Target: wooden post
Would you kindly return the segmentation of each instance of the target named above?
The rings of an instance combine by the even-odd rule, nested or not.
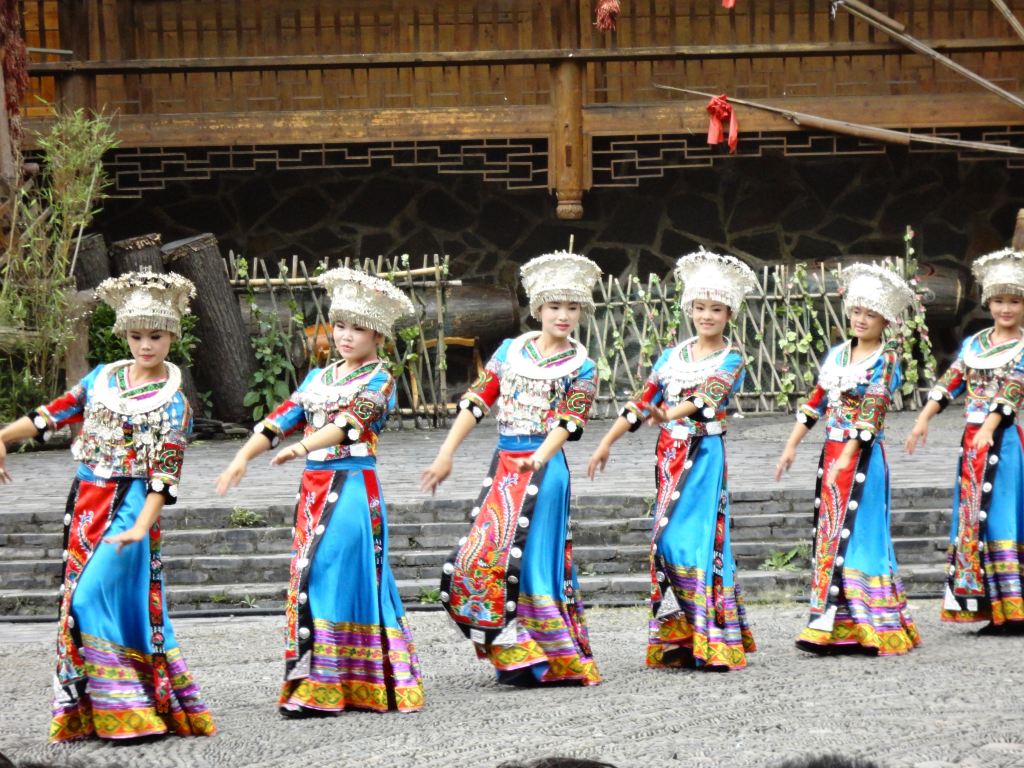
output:
[[[197,318],[196,334],[200,341],[193,353],[195,373],[201,387],[210,392],[215,415],[226,421],[246,422],[251,420],[250,411],[243,403],[256,367],[250,334],[242,317],[238,300],[230,284],[216,238],[207,233],[166,244],[161,250],[165,267],[190,279],[196,285],[197,295],[193,303],[193,310]]]
[[[1020,251],[1024,251],[1024,209],[1020,209],[1017,215],[1014,234],[1013,235],[1011,244],[1014,249]]]
[[[161,236],[157,233],[137,236],[115,242],[110,245],[111,262],[114,273],[118,275],[147,268],[156,273],[164,272],[163,259],[160,252]]]
[[[73,52],[73,61],[90,61],[89,37],[90,27],[90,10],[91,0],[63,0],[57,4],[60,46]],[[66,109],[91,108],[95,102],[95,77],[75,72],[59,76],[56,81],[58,103]]]
[[[584,63],[570,60],[552,65],[552,97],[554,109],[554,123],[550,145],[549,171],[557,198],[556,214],[559,219],[574,220],[581,219],[583,215],[582,195],[589,182],[585,177],[588,148],[584,143],[582,110]]]
[[[77,288],[81,291],[95,288],[105,279],[111,276],[110,263],[106,244],[102,234],[94,233],[83,237],[79,248],[74,270],[74,276]]]

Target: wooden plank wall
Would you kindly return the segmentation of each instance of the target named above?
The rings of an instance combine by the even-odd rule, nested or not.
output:
[[[75,51],[75,58],[110,64],[127,60],[141,64],[136,72],[93,72],[95,102],[128,115],[366,109],[534,106],[551,102],[551,57],[570,49],[609,57],[586,63],[584,104],[650,103],[665,98],[650,86],[655,81],[726,92],[743,97],[835,97],[974,92],[977,88],[923,57],[905,52],[868,26],[843,13],[830,23],[828,2],[808,0],[740,0],[732,13],[715,0],[624,0],[617,33],[599,33],[592,25],[592,0],[438,0],[435,4],[401,0],[354,3],[336,0],[80,0],[87,11],[88,51]],[[987,0],[885,0],[877,5],[905,23],[914,36],[957,45],[956,59],[1011,90],[1020,90],[1024,52],[1001,16]],[[56,0],[23,0],[24,24],[30,44],[58,48]],[[294,67],[296,57],[367,55],[394,59],[394,66]],[[412,60],[417,52],[451,57],[447,65],[423,67]],[[197,71],[192,64],[219,60],[240,63],[215,71]],[[36,92],[53,94],[53,77],[38,76]],[[671,46],[699,46],[674,59],[663,57]],[[972,38],[982,50],[962,50]],[[272,57],[261,66],[253,65],[253,57]],[[144,63],[161,64],[159,71],[145,71]],[[1024,17],[1024,0],[1012,3]],[[32,61],[54,61],[54,57],[34,57]]]

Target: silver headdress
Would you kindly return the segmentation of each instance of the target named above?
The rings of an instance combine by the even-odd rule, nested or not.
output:
[[[116,318],[113,330],[118,334],[124,334],[131,330],[144,330],[153,329],[167,331],[181,336],[181,318],[189,312],[189,300],[195,296],[195,288],[192,282],[180,275],[172,273],[155,273],[147,271],[139,271],[104,280],[96,289],[96,296],[115,310]]]
[[[531,315],[537,319],[540,307],[550,301],[580,303],[583,316],[592,315],[595,309],[592,292],[602,272],[597,264],[584,256],[559,251],[535,257],[521,267],[521,279],[529,300]]]
[[[407,296],[390,282],[347,267],[339,267],[321,274],[318,280],[331,295],[329,318],[332,323],[342,320],[392,337],[395,323],[404,317],[414,314],[414,306]]]
[[[972,264],[972,271],[975,277],[982,285],[982,303],[985,304],[993,296],[1003,295],[1024,296],[1024,251],[1007,248],[980,257]]]
[[[844,292],[844,304],[848,315],[853,307],[859,306],[878,313],[890,323],[899,323],[904,312],[914,300],[915,294],[905,281],[892,271],[883,265],[855,263],[844,267],[838,278]]]
[[[701,248],[699,251],[685,255],[678,260],[675,270],[676,279],[684,285],[681,303],[684,312],[689,313],[695,300],[705,299],[728,305],[734,314],[739,310],[746,296],[756,288],[758,284],[754,272],[745,264],[733,256],[714,253]]]

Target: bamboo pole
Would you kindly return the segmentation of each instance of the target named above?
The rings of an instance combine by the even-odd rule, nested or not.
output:
[[[834,7],[841,7],[850,13],[897,40],[915,52],[926,56],[1024,110],[1024,100],[964,66],[956,62],[905,32],[905,27],[897,21],[857,0],[835,0]]]
[[[1024,26],[1016,17],[1012,10],[1006,4],[1003,0],[991,0],[996,8],[1000,11],[1016,34],[1024,41]]]
[[[738,98],[729,98],[730,103],[774,113],[801,127],[810,128],[882,142],[908,146],[912,143],[920,143],[952,147],[983,152],[991,152],[1024,156],[1024,148],[983,142],[969,141],[901,131],[845,121],[776,107]],[[713,94],[654,83],[655,88],[685,93],[713,99]],[[1018,100],[1023,107],[1024,101]]]

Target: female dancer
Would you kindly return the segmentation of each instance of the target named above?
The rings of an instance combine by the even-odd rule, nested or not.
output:
[[[919,440],[924,445],[930,419],[966,390],[967,396],[965,411],[966,423],[961,443],[948,557],[948,573],[941,619],[953,622],[990,621],[983,631],[1024,631],[1024,600],[1022,596],[1022,553],[1024,549],[1024,434],[1016,420],[1024,395],[1024,252],[1007,249],[983,256],[973,264],[973,273],[982,285],[982,299],[993,317],[994,325],[966,339],[956,360],[936,384],[905,445],[911,454]]]
[[[744,376],[744,354],[724,336],[726,326],[757,282],[751,269],[734,257],[701,251],[680,258],[675,273],[684,286],[682,310],[691,315],[697,335],[662,353],[640,394],[627,404],[590,459],[587,472],[591,479],[606,466],[612,445],[627,431],[635,431],[648,418],[661,425],[656,455],[657,492],[651,553],[651,614],[646,664],[651,667],[693,667],[722,670],[738,669],[746,666],[746,653],[757,649],[746,620],[729,539],[729,507],[724,440],[726,407],[730,397],[740,390]]]
[[[116,311],[114,333],[125,334],[133,359],[98,366],[67,393],[0,430],[0,483],[11,479],[5,467],[6,443],[31,438],[47,440],[53,431],[69,423],[85,421],[71,452],[79,462],[64,516],[64,546],[51,741],[65,741],[94,735],[105,739],[126,739],[160,734],[213,735],[216,729],[182,656],[166,611],[162,578],[160,512],[165,505],[175,504],[183,457],[192,422],[191,410],[181,390],[181,370],[165,360],[195,290],[191,282],[174,274],[130,273],[102,282],[96,294]]]
[[[597,390],[596,367],[581,344],[569,336],[582,318],[593,312],[592,290],[601,270],[586,257],[560,252],[537,257],[521,267],[532,315],[541,322],[542,330],[504,341],[474,385],[462,396],[457,417],[433,464],[423,472],[421,488],[432,493],[450,474],[455,450],[493,404],[498,403],[499,442],[472,516],[472,527],[443,565],[441,600],[457,627],[474,643],[478,656],[494,664],[499,682],[517,685],[556,683],[598,684],[601,678],[592,659],[569,538],[569,473],[562,447],[568,441],[580,438]]]
[[[281,438],[303,428],[304,438],[279,452],[272,462],[277,465],[298,457],[306,458],[296,509],[289,585],[286,600],[286,669],[279,699],[280,712],[286,717],[328,715],[351,709],[410,712],[422,709],[423,695],[419,663],[389,563],[386,511],[375,467],[378,435],[396,404],[395,382],[378,355],[378,348],[397,320],[413,313],[413,305],[403,293],[385,281],[344,267],[325,272],[319,280],[333,296],[329,312],[334,341],[342,360],[322,369],[313,369],[291,397],[256,426],[252,436],[217,480],[217,492],[223,494],[243,478],[249,461],[278,444]]]
[[[809,623],[796,640],[799,648],[816,653],[857,651],[880,655],[904,655],[921,641],[908,609],[891,540],[889,471],[883,445],[885,415],[902,379],[897,345],[885,342],[883,333],[890,324],[896,324],[915,295],[902,279],[883,266],[856,264],[844,269],[840,277],[853,338],[829,350],[821,369],[818,382],[808,400],[800,406],[794,428],[776,466],[776,482],[793,463],[799,443],[820,418],[826,417],[827,435],[819,462],[816,496]]]

